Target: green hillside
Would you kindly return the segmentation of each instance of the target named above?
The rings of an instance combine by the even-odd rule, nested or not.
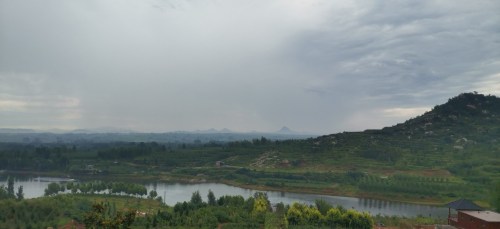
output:
[[[447,103],[434,107],[431,111],[400,124],[378,130],[368,130],[361,132],[344,132],[301,141],[288,141],[275,143],[250,164],[240,163],[229,158],[228,162],[269,172],[278,171],[308,173],[337,174],[341,173],[360,174],[358,179],[353,183],[357,192],[399,193],[403,195],[438,196],[442,199],[464,196],[487,201],[494,183],[500,181],[500,108],[500,98],[473,93],[466,93],[450,99]]]
[[[302,148],[307,154],[294,154],[296,150],[282,148],[286,155],[312,162],[311,165],[335,165],[341,162],[356,168],[371,168],[367,165],[358,163],[354,160],[371,161],[379,166],[402,170],[421,169],[443,170],[459,175],[475,176],[476,180],[487,183],[494,179],[500,178],[499,144],[500,136],[500,98],[478,94],[466,93],[450,99],[446,104],[437,106],[429,112],[400,124],[378,130],[368,130],[361,132],[355,132],[334,134],[298,142],[298,148]],[[354,163],[348,163],[351,159]]]

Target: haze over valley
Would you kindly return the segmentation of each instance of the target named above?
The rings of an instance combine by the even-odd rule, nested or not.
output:
[[[500,144],[500,2],[492,0],[432,0],[410,1],[371,0],[96,0],[72,1],[0,0],[0,228],[264,228],[268,229],[337,228],[500,228]]]

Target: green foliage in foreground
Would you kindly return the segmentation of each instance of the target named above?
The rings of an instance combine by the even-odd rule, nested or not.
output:
[[[265,193],[257,193],[252,197],[245,199],[241,196],[221,196],[210,204],[200,200],[199,193],[195,192],[189,202],[178,203],[172,207],[164,205],[156,200],[122,196],[87,194],[67,194],[24,200],[0,200],[0,228],[45,228],[50,227],[57,228],[70,224],[77,224],[84,225],[88,228],[225,228],[295,228],[306,227],[345,228],[372,228],[373,220],[369,215],[351,210],[345,210],[340,207],[327,206],[326,214],[322,214],[317,207],[296,203],[291,206],[279,204],[273,210]]]
[[[18,201],[11,199],[0,201],[0,228],[42,228],[53,227],[55,228],[68,222],[73,219],[82,223],[84,212],[90,210],[91,202],[88,198],[80,198],[71,196],[61,195],[62,196],[47,197],[32,199]]]
[[[331,208],[327,210],[326,214],[322,214],[315,206],[308,206],[303,204],[295,203],[289,207],[286,214],[287,220],[290,225],[307,226],[307,225],[318,226],[327,226],[331,228],[372,228],[374,224],[372,217],[366,213],[361,213],[351,209],[347,210],[340,208]]]
[[[84,219],[85,226],[88,228],[129,228],[134,221],[136,214],[135,210],[130,209],[125,213],[112,208],[110,204],[108,202],[104,203],[94,203],[92,206],[92,210],[86,213]]]
[[[23,186],[19,186],[18,189],[18,190],[15,194],[14,191],[14,184],[15,182],[13,177],[9,177],[7,180],[7,187],[5,187],[2,185],[0,185],[0,200],[3,199],[15,199],[20,200],[24,199]]]

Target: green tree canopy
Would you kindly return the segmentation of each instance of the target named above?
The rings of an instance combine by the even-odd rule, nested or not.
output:
[[[16,193],[16,197],[19,201],[20,200],[24,199],[23,187],[22,185],[18,187],[18,192]]]
[[[45,194],[43,195],[48,196],[49,196],[57,194],[58,192],[62,190],[61,186],[57,183],[50,183],[46,189],[45,190]]]
[[[7,192],[10,198],[14,198],[15,197],[14,192],[14,179],[13,177],[9,177],[8,180]]]
[[[211,206],[215,206],[217,203],[216,198],[214,194],[210,189],[207,196],[208,200],[208,204]]]
[[[203,203],[202,198],[199,192],[200,191],[197,191],[193,193],[191,198],[190,203],[196,206],[201,206]]]

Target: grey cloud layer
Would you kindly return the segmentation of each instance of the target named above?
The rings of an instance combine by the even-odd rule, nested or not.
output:
[[[225,127],[236,130],[273,130],[285,125],[295,129],[322,133],[380,127],[402,121],[459,93],[473,90],[500,95],[500,4],[496,1],[287,1],[202,1],[168,0],[136,1],[24,1],[0,0],[0,127],[77,128],[113,126],[150,131],[186,130]]]

